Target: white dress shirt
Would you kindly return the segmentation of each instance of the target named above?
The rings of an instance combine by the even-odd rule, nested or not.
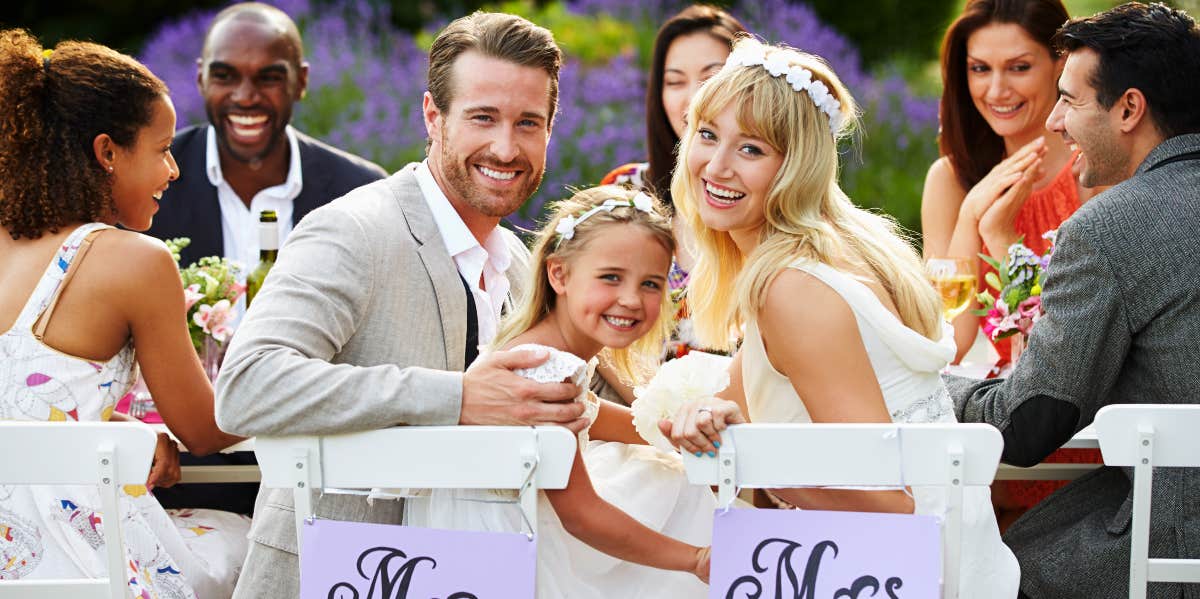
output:
[[[289,124],[285,131],[290,150],[289,171],[284,183],[264,189],[256,194],[248,207],[223,177],[217,146],[215,129],[210,125],[207,134],[207,148],[206,171],[211,184],[216,187],[221,213],[224,256],[239,263],[243,267],[239,277],[243,280],[259,261],[259,213],[264,210],[273,210],[277,213],[279,229],[278,240],[280,247],[292,229],[293,201],[301,192],[303,184],[298,143],[296,136]]]
[[[455,262],[458,270],[470,287],[478,318],[479,343],[483,345],[491,342],[497,333],[501,312],[510,290],[510,284],[505,274],[511,263],[511,255],[499,227],[492,231],[481,246],[452,205],[434,178],[425,160],[412,167],[420,190],[432,213],[447,250]]]

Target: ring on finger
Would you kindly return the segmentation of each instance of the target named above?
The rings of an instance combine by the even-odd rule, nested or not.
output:
[[[700,407],[696,409],[697,413],[707,413],[711,416],[712,412],[712,408],[710,407]]]

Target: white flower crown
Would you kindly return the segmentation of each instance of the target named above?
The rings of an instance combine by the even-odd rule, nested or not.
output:
[[[778,52],[767,58],[765,47],[758,45],[743,45],[731,53],[726,61],[725,65],[752,67],[761,66],[773,77],[785,76],[787,81],[796,92],[806,92],[817,107],[829,117],[831,131],[836,135],[844,122],[840,101],[832,94],[824,82],[815,80],[811,71],[801,66],[789,64],[785,56]]]
[[[558,244],[573,238],[576,227],[590,217],[600,212],[610,212],[617,207],[632,207],[643,212],[652,214],[654,202],[652,198],[643,192],[638,192],[632,199],[628,200],[609,199],[577,216],[566,216],[560,219],[554,230],[559,236]]]

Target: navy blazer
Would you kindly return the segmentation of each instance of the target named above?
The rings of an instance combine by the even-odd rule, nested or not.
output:
[[[211,183],[206,172],[207,144],[207,124],[187,128],[177,134],[171,148],[180,169],[180,178],[172,183],[164,194],[152,225],[146,234],[163,240],[179,237],[189,237],[192,243],[181,252],[180,265],[188,265],[205,256],[223,256],[224,250],[221,211],[216,188]],[[330,146],[296,130],[303,180],[302,190],[294,200],[293,227],[312,210],[363,185],[386,177],[387,173],[379,166],[362,158]]]

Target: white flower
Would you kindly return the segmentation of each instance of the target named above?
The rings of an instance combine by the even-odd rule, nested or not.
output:
[[[792,87],[795,91],[799,92],[803,91],[811,84],[812,78],[812,73],[807,69],[797,66],[793,66],[789,69],[786,80]]]
[[[765,51],[760,47],[744,46],[731,53],[727,59],[726,63],[740,66],[751,67],[763,65],[765,61]]]
[[[819,107],[830,95],[829,90],[823,82],[819,81],[814,81],[808,88],[808,93],[814,103]]]
[[[638,192],[632,199],[633,206],[638,210],[648,213],[653,213],[653,201],[649,196],[642,192]]]
[[[564,216],[556,226],[555,231],[562,236],[563,239],[569,240],[573,238],[575,227],[577,223],[576,218],[572,216]]]
[[[776,53],[766,60],[763,65],[763,68],[769,72],[774,77],[778,77],[788,73],[790,66],[783,55]]]
[[[635,429],[641,437],[657,448],[673,453],[674,448],[658,428],[658,421],[672,417],[683,404],[712,397],[729,385],[728,358],[694,351],[680,358],[666,362],[646,386],[635,389],[636,399],[631,407]]]

